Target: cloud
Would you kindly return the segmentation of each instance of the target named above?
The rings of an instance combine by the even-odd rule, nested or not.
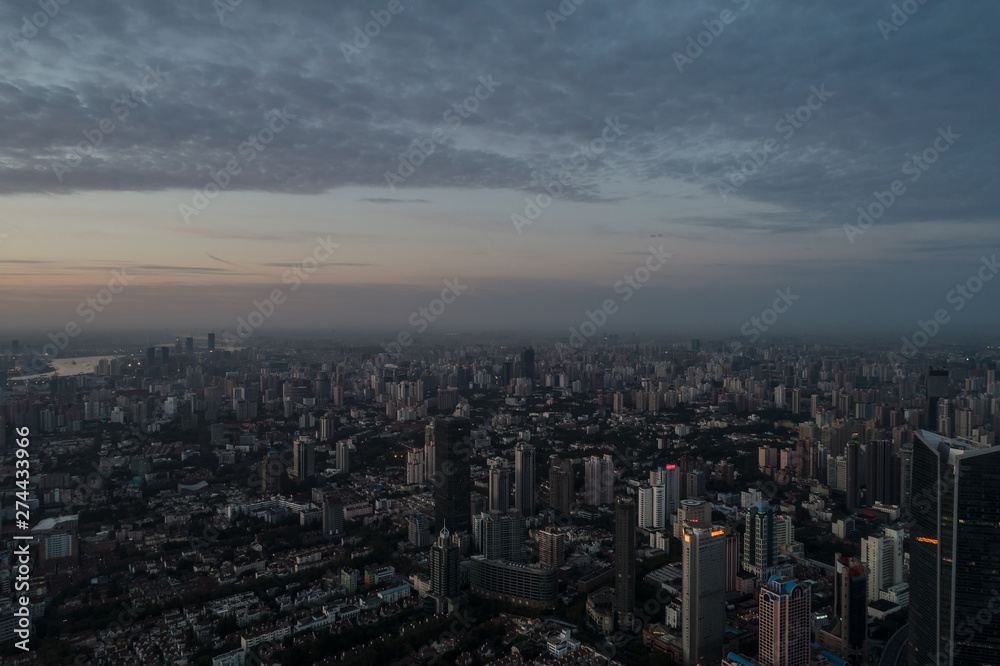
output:
[[[586,3],[552,31],[543,13],[557,2],[480,2],[413,0],[349,63],[341,48],[369,18],[366,7],[312,0],[283,6],[268,0],[246,0],[220,20],[210,2],[180,7],[151,0],[74,0],[18,52],[0,54],[0,115],[5,121],[0,146],[0,194],[201,188],[232,158],[242,161],[227,190],[313,194],[348,186],[383,186],[403,155],[437,128],[448,128],[447,141],[428,156],[401,188],[508,188],[535,193],[590,146],[595,155],[573,175],[563,197],[582,202],[630,200],[628,195],[612,194],[608,184],[629,183],[653,192],[663,179],[681,180],[710,194],[768,138],[778,138],[780,147],[734,195],[737,205],[763,203],[803,214],[770,226],[774,231],[838,226],[898,177],[905,161],[929,147],[939,127],[951,127],[963,136],[899,201],[879,224],[934,220],[995,220],[1000,191],[992,186],[998,133],[988,91],[997,90],[999,45],[991,37],[1000,12],[996,3],[927,4],[886,42],[875,25],[892,10],[881,3],[845,7],[752,3],[744,13],[738,3],[715,0],[679,5],[630,0]],[[678,72],[674,55],[726,8],[738,15],[697,59]],[[267,126],[269,110],[289,108],[297,117],[249,162],[240,159],[240,145]],[[777,123],[806,103],[811,86],[824,84],[836,94],[790,137],[775,132]],[[452,131],[445,115],[475,94],[478,76],[492,75],[502,84]],[[115,127],[60,183],[54,171],[104,119]],[[146,67],[160,67],[167,77],[119,118],[114,103],[142,83]],[[618,117],[629,126],[617,142],[595,150],[607,119]],[[10,3],[0,8],[0,26],[21,26],[22,8]],[[422,198],[386,195],[365,200],[385,204],[426,203]],[[711,223],[722,228],[746,226],[737,209]]]

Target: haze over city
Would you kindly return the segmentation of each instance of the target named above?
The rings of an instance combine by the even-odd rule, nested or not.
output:
[[[925,4],[894,18],[892,4],[795,7],[745,1],[662,5],[650,2],[536,4],[403,1],[365,36],[363,27],[387,7],[353,3],[114,3],[74,0],[39,27],[19,2],[0,6],[0,20],[15,36],[0,54],[0,103],[6,124],[0,151],[0,291],[6,332],[58,330],[123,266],[135,279],[82,333],[132,330],[184,332],[231,328],[308,256],[320,237],[340,245],[260,331],[398,330],[452,278],[468,287],[430,331],[494,330],[566,332],[614,293],[614,285],[659,247],[671,257],[608,322],[603,332],[739,335],[741,326],[787,288],[800,298],[770,333],[908,334],[971,277],[996,248],[997,59],[995,3]],[[1000,326],[994,283],[943,328],[940,340],[982,333]],[[857,209],[878,211],[868,227]]]

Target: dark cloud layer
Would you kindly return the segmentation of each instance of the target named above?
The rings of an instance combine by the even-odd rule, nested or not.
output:
[[[702,220],[697,224],[781,231],[839,225],[899,177],[909,188],[880,223],[927,221],[993,222],[1000,198],[994,167],[999,148],[997,123],[1000,6],[988,0],[925,3],[885,40],[878,22],[891,20],[893,2],[795,4],[754,0],[670,3],[641,0],[587,0],[553,30],[545,11],[559,11],[557,1],[402,0],[403,10],[348,62],[342,47],[389,2],[286,2],[246,0],[220,17],[211,2],[71,0],[29,40],[12,39],[39,5],[21,0],[0,5],[0,118],[0,194],[204,187],[249,138],[268,126],[270,110],[284,110],[295,117],[231,181],[228,189],[311,194],[349,185],[382,186],[412,142],[442,128],[445,142],[395,191],[375,203],[414,203],[423,187],[539,189],[538,179],[555,174],[614,117],[628,126],[617,142],[573,176],[569,194],[582,202],[613,198],[601,186],[610,181],[641,185],[664,177],[684,181],[714,192],[765,140],[776,139],[777,150],[738,190],[738,195],[801,213],[793,216]],[[914,184],[901,172],[905,162],[934,144],[939,127],[961,135]],[[792,136],[775,128],[786,115],[806,103],[814,85],[834,93]],[[475,93],[481,76],[500,84],[456,130],[445,121],[447,110]],[[711,44],[678,71],[675,52],[684,52],[725,10],[733,17]],[[58,179],[56,173],[88,132],[94,137],[105,117],[115,125],[96,149]],[[163,81],[133,96],[127,118],[114,100],[151,81],[148,70],[163,72]]]

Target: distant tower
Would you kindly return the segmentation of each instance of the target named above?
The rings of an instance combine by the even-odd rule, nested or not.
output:
[[[749,510],[746,517],[746,529],[744,533],[743,564],[742,568],[756,576],[763,581],[769,579],[776,564],[777,550],[777,540],[775,520],[775,512],[768,504],[761,502],[752,506]]]
[[[433,446],[437,473],[433,476],[435,529],[443,529],[446,523],[457,532],[471,532],[471,490],[472,486],[470,466],[471,444],[471,424],[468,418],[436,418],[433,423]]]
[[[859,446],[857,441],[852,440],[847,444],[845,456],[847,461],[846,477],[846,506],[848,513],[852,513],[861,508],[860,499]]]
[[[194,355],[194,337],[185,337],[185,355]]]
[[[680,505],[681,495],[681,471],[676,464],[670,464],[650,472],[650,485],[654,487],[660,485],[664,486],[664,502],[665,524],[669,524],[670,518],[678,509]]]
[[[725,530],[711,526],[704,528],[687,526],[683,529],[682,584],[682,611],[683,621],[682,634],[683,666],[695,666],[699,664],[717,664],[721,662],[725,630],[725,595],[726,537]]]
[[[529,347],[522,351],[521,358],[521,377],[533,380],[535,379],[535,367],[534,352],[533,348]]]
[[[337,442],[336,451],[336,460],[337,468],[340,469],[342,474],[350,474],[350,450],[351,440],[341,440]]]
[[[495,511],[506,512],[510,507],[510,495],[511,491],[510,480],[510,469],[508,463],[501,458],[494,458],[488,461],[489,473],[488,491],[489,495],[489,511]]]
[[[315,442],[310,439],[298,439],[293,444],[293,470],[295,475],[299,480],[303,480],[313,475],[315,470]]]
[[[207,343],[209,352],[215,352],[215,333],[208,333]]]
[[[526,517],[534,516],[535,511],[535,449],[532,445],[525,443],[518,443],[515,450],[515,507]]]
[[[636,574],[635,541],[636,507],[633,499],[629,497],[619,497],[616,504],[615,529],[615,589],[614,610],[618,626],[626,630],[631,630],[633,626],[633,617],[635,602],[635,578]]]
[[[262,462],[261,470],[262,492],[265,494],[272,494],[277,493],[280,489],[280,482],[283,466],[281,462],[277,451],[272,450],[267,453]]]
[[[431,548],[430,566],[431,582],[431,594],[438,596],[449,597],[457,595],[459,590],[459,560],[460,556],[458,546],[453,543],[451,536],[446,527],[442,527],[436,542]]]
[[[549,457],[549,504],[552,509],[561,514],[570,514],[574,501],[574,485],[575,481],[573,472],[571,459],[560,459],[558,455],[554,454]]]
[[[585,503],[592,506],[609,505],[614,502],[614,467],[613,460],[610,454],[606,454],[602,457],[592,456],[585,461]]]
[[[926,416],[928,429],[936,432],[940,432],[939,413],[938,405],[942,398],[949,398],[949,372],[947,368],[942,369],[928,368],[925,387],[927,400]]]

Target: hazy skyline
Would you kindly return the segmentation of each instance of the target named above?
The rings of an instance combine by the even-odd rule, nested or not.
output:
[[[941,308],[950,314],[941,339],[959,332],[995,332],[1000,323],[1000,280],[989,281],[959,308],[948,296],[997,253],[998,48],[992,39],[1000,14],[995,3],[877,3],[846,7],[777,5],[744,0],[665,5],[642,1],[513,3],[398,0],[337,4],[314,2],[169,3],[70,1],[36,27],[34,1],[0,6],[0,110],[5,121],[0,150],[0,331],[59,330],[123,268],[134,278],[93,321],[82,320],[84,334],[118,330],[229,330],[277,288],[288,298],[259,329],[383,329],[421,333],[409,320],[452,280],[466,286],[426,332],[485,329],[566,331],[612,298],[617,306],[602,330],[733,336],[787,288],[799,298],[768,332],[780,337],[805,331],[907,334]],[[614,285],[644,264],[652,249],[671,255],[626,302]],[[315,255],[318,237],[340,245],[294,291],[288,273]],[[886,210],[866,231],[845,231],[879,196]],[[411,172],[399,162],[415,145],[434,146]],[[527,210],[562,173],[564,183],[550,205]],[[732,176],[755,155],[759,163],[743,181]],[[196,199],[215,183],[224,185],[217,197]],[[381,19],[367,43],[357,33]]]

